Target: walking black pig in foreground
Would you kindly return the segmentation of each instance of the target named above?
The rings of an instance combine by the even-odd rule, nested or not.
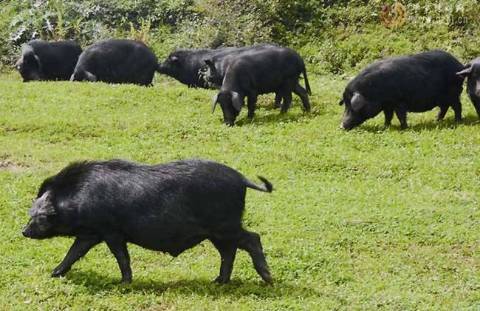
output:
[[[476,58],[468,64],[467,64],[463,70],[457,73],[460,77],[464,78],[467,77],[467,91],[472,102],[474,106],[478,116],[480,117],[480,58]]]
[[[253,118],[255,110],[258,95],[275,92],[278,96],[283,98],[282,112],[287,111],[291,104],[292,100],[292,91],[301,98],[305,111],[310,111],[310,105],[308,96],[311,92],[304,62],[298,53],[291,49],[282,47],[273,46],[266,49],[256,50],[243,54],[236,58],[231,62],[226,70],[222,85],[218,94],[214,97],[213,102],[212,111],[214,111],[217,103],[220,103],[223,113],[225,125],[233,126],[236,118],[240,112],[244,102],[244,98],[248,97],[248,118]],[[304,77],[306,89],[299,85],[299,78],[302,73]]]
[[[148,249],[165,252],[175,256],[207,239],[211,241],[220,253],[221,259],[220,273],[215,281],[219,283],[229,283],[237,248],[246,250],[251,256],[255,269],[265,282],[272,283],[271,277],[258,234],[244,230],[241,226],[247,188],[268,192],[272,191],[271,183],[259,176],[264,185],[256,185],[233,169],[219,163],[203,160],[187,160],[152,166],[142,165],[120,160],[101,162],[82,162],[70,164],[56,175],[46,179],[41,186],[30,212],[31,219],[23,231],[23,236],[35,239],[43,239],[59,236],[71,236],[76,238],[65,258],[53,271],[52,276],[56,277],[65,275],[73,264],[99,243],[105,242],[116,258],[122,274],[122,282],[131,282],[132,278],[127,242],[136,244]]]
[[[68,80],[72,74],[79,57],[82,52],[81,48],[75,41],[67,41],[49,42],[42,40],[32,40],[22,46],[22,54],[14,66],[19,72],[22,77],[24,82],[39,80],[49,81],[56,80]]]
[[[373,63],[360,72],[346,87],[340,104],[345,104],[345,110],[342,125],[344,129],[349,130],[361,124],[366,120],[374,117],[383,111],[385,115],[385,125],[390,126],[394,111],[400,122],[402,129],[407,128],[407,112],[424,112],[439,106],[438,121],[443,119],[449,107],[453,107],[456,121],[460,121],[462,112],[460,97],[462,90],[463,79],[456,74],[465,67],[454,57],[449,53],[439,50],[434,50],[413,55],[390,58]]]
[[[110,39],[110,40],[101,41],[90,46],[81,54],[70,81],[89,81],[93,82],[100,81],[110,83],[131,83],[146,86],[151,85],[155,73],[158,69],[158,60],[154,53],[142,42],[131,40]]]

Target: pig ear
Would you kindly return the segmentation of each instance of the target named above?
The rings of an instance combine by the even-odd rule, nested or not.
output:
[[[467,64],[463,70],[459,72],[456,73],[456,75],[462,78],[464,78],[470,75],[472,71],[472,66],[471,64]]]
[[[352,97],[350,102],[352,107],[358,109],[362,107],[365,102],[365,98],[360,94],[361,93],[355,92]]]
[[[39,58],[35,53],[34,56],[36,62],[37,62],[40,73],[42,70],[42,64]]]
[[[24,56],[20,57],[16,63],[15,62],[14,69],[15,67],[18,71],[23,63],[23,57]]]
[[[95,75],[88,71],[85,71],[85,74],[88,81],[95,82],[97,81],[97,77]]]
[[[239,93],[233,91],[231,92],[232,98],[232,103],[234,108],[235,108],[239,113],[243,105],[243,101],[239,94]]]
[[[370,100],[366,98],[361,94],[357,92],[355,92],[351,100],[351,106],[353,110],[357,113],[361,112],[364,116],[369,118],[374,116],[380,112],[382,108],[381,104],[375,101]]]
[[[55,209],[51,200],[51,195],[49,191],[46,191],[42,196],[38,198],[34,201],[33,206],[29,211],[29,215],[32,217],[40,215],[55,215],[56,213]]]
[[[31,47],[29,47],[24,50],[22,58],[22,62],[26,62],[28,64],[36,63],[40,71],[42,67],[42,65],[39,58],[35,53]]]
[[[216,94],[212,99],[212,114],[214,113],[216,106],[218,102],[218,100],[219,94]]]

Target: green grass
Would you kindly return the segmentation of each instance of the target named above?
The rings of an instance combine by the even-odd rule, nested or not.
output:
[[[246,109],[241,113],[240,125],[230,129],[221,124],[221,112],[210,113],[210,100],[214,91],[190,89],[170,79],[158,77],[153,88],[82,83],[21,83],[16,74],[0,76],[0,227],[0,267],[0,310],[70,309],[171,310],[323,310],[340,309],[451,310],[480,308],[480,124],[468,99],[463,97],[465,122],[454,124],[452,110],[442,124],[435,121],[435,111],[422,114],[409,114],[410,129],[400,132],[397,119],[391,129],[383,129],[383,115],[371,120],[356,130],[345,132],[338,129],[343,108],[336,104],[346,81],[327,76],[312,76],[313,112],[307,115],[302,113],[298,99],[284,117],[272,109],[273,95],[262,97],[254,122],[245,121]],[[209,158],[234,167],[252,179],[258,174],[268,177],[276,187],[272,195],[248,191],[245,221],[246,228],[260,233],[275,282],[274,287],[264,286],[244,252],[238,253],[231,285],[220,286],[210,282],[217,276],[220,260],[216,250],[206,241],[176,258],[130,245],[134,282],[130,285],[119,285],[120,273],[114,258],[103,244],[95,248],[62,279],[49,278],[50,271],[61,261],[73,240],[64,238],[36,241],[23,238],[19,232],[28,219],[27,211],[42,180],[74,160],[120,158],[149,163],[157,163],[191,157]]]

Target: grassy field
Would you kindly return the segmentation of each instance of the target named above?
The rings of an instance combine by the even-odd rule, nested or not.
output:
[[[384,129],[382,115],[351,132],[338,130],[343,108],[337,105],[346,80],[330,77],[312,76],[312,113],[303,115],[297,98],[290,112],[281,117],[272,107],[273,95],[262,97],[255,121],[247,122],[245,108],[240,118],[240,125],[230,129],[222,125],[220,109],[211,115],[210,100],[215,91],[190,89],[170,79],[158,77],[153,88],[83,83],[22,83],[16,74],[0,75],[0,234],[2,241],[0,245],[0,310],[106,309],[125,310],[327,310],[335,309],[454,310],[478,310],[480,306],[480,212],[479,207],[480,155],[480,124],[469,100],[463,97],[465,122],[456,125],[452,110],[442,124],[435,121],[435,111],[423,114],[409,114],[410,129],[400,132],[397,119],[391,129]],[[224,286],[213,284],[220,262],[218,252],[206,242],[175,258],[130,245],[134,278],[132,285],[119,285],[120,273],[114,258],[103,244],[96,247],[62,279],[49,278],[51,270],[61,261],[72,241],[64,238],[36,241],[23,238],[19,232],[28,219],[27,211],[42,180],[74,160],[120,158],[149,163],[157,163],[192,157],[212,159],[234,167],[252,179],[258,174],[268,177],[276,187],[272,195],[249,190],[244,226],[260,234],[275,282],[273,287],[263,285],[245,252],[239,252],[234,268],[232,284]]]

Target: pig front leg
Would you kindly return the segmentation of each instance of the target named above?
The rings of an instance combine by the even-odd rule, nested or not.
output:
[[[116,259],[122,275],[121,283],[131,283],[132,279],[132,271],[130,265],[130,259],[127,247],[127,243],[122,237],[116,236],[107,236],[105,240],[110,250],[114,255]]]
[[[102,241],[97,237],[77,237],[67,253],[67,254],[63,260],[53,271],[51,275],[53,277],[58,277],[63,276],[70,270],[72,265],[86,254],[90,249]]]
[[[292,96],[291,92],[286,92],[284,95],[284,100],[281,108],[281,112],[282,114],[287,112],[291,105],[292,101]]]

